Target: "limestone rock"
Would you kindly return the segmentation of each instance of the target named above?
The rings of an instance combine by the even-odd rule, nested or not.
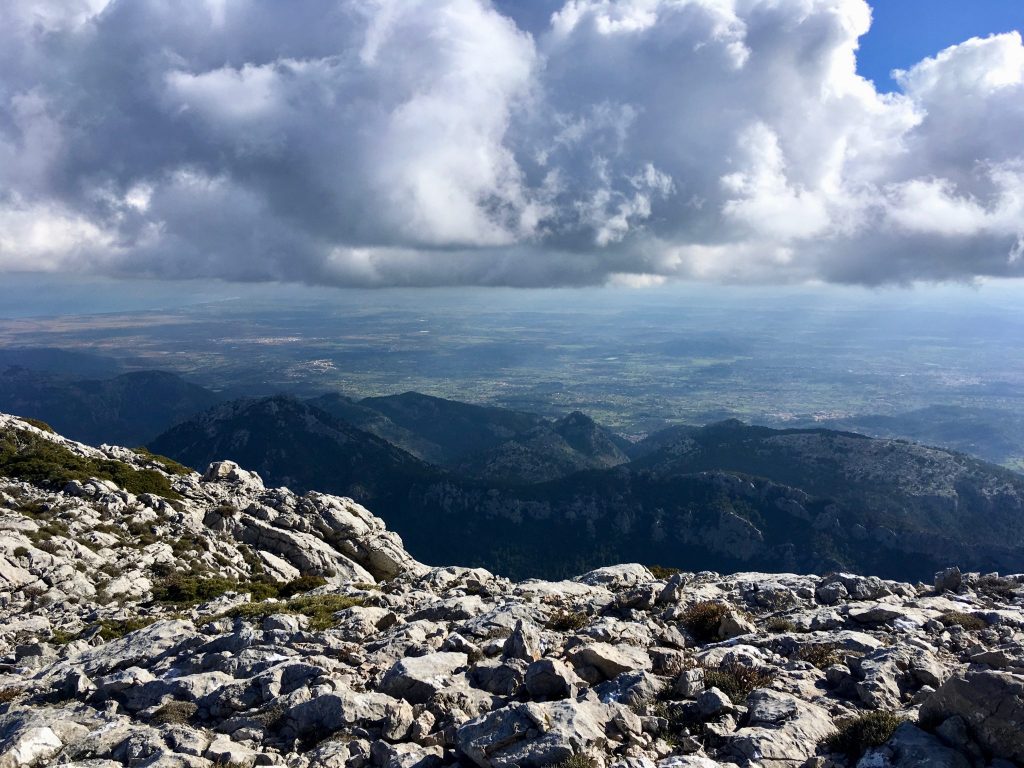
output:
[[[575,697],[577,693],[584,683],[567,664],[557,659],[540,659],[530,664],[526,671],[524,682],[526,689],[533,700],[538,701],[552,700]]]
[[[417,657],[409,657],[395,663],[388,671],[378,687],[380,691],[415,704],[422,704],[429,700],[435,693],[449,684],[456,669],[467,666],[466,654],[449,652],[439,652]]]
[[[612,678],[623,672],[640,669],[650,669],[652,665],[650,657],[641,649],[625,645],[614,645],[607,643],[591,643],[573,651],[571,658],[576,666],[590,666],[596,668],[607,678]]]
[[[1024,675],[994,670],[977,670],[949,678],[925,703],[921,710],[921,721],[940,721],[957,714],[964,720],[971,735],[982,747],[996,757],[1024,763],[1024,730],[1021,726],[1024,721]]]
[[[461,753],[481,768],[539,768],[560,762],[577,753],[601,751],[608,743],[604,723],[610,719],[604,705],[564,700],[544,704],[534,703],[514,704],[486,715],[459,728],[457,735],[457,745]]]

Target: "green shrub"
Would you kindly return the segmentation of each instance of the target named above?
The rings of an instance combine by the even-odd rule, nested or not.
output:
[[[905,720],[891,711],[873,711],[855,717],[845,718],[836,722],[837,732],[822,742],[830,751],[844,753],[856,762],[869,748],[883,745],[890,739],[898,726]]]
[[[729,612],[729,608],[724,604],[711,601],[704,601],[695,604],[687,609],[681,618],[681,623],[697,641],[703,644],[717,639],[719,627],[722,620]]]
[[[38,484],[62,484],[72,480],[84,481],[94,477],[112,481],[125,490],[135,494],[150,493],[172,499],[181,499],[180,495],[172,488],[168,479],[159,472],[151,469],[137,470],[123,462],[109,459],[89,458],[77,455],[61,445],[24,430],[9,429],[0,434],[0,475],[24,480]]]
[[[949,611],[944,613],[939,617],[939,621],[946,626],[959,626],[968,631],[975,631],[985,629],[988,625],[986,621],[974,615],[956,611]]]
[[[254,581],[239,585],[239,591],[248,592],[253,600],[261,601],[279,597],[280,585],[270,581],[262,580],[252,580]]]
[[[315,575],[304,575],[290,581],[280,586],[277,590],[277,596],[281,598],[289,598],[301,593],[305,593],[324,585],[328,582],[324,577]]]
[[[553,768],[598,768],[598,762],[595,758],[583,753],[575,753],[570,757],[558,763],[551,764]]]
[[[585,612],[579,611],[570,611],[560,608],[550,615],[545,624],[547,629],[560,632],[574,632],[580,630],[588,624],[589,618]]]
[[[30,500],[19,504],[16,509],[19,514],[34,519],[44,519],[52,514],[53,509],[50,503],[39,500]]]
[[[237,606],[222,615],[231,618],[256,619],[272,615],[289,613],[303,615],[309,618],[309,628],[315,630],[329,629],[334,623],[334,614],[345,609],[363,604],[363,598],[334,594],[296,596],[286,602],[253,602]]]
[[[96,622],[88,627],[82,634],[85,634],[94,627],[99,627],[98,635],[106,641],[114,640],[136,631],[140,630],[154,623],[158,619],[147,617],[136,617],[127,619],[116,620],[106,619]]]
[[[149,721],[151,725],[156,726],[167,724],[188,724],[198,710],[198,705],[192,702],[180,701],[170,701],[162,706],[154,712]]]
[[[132,449],[136,454],[141,456],[144,460],[158,464],[168,473],[183,476],[191,474],[193,470],[186,466],[170,458],[152,452],[143,446]]]
[[[688,726],[690,720],[687,716],[685,704],[661,698],[651,705],[649,709],[650,715],[665,721],[656,735],[674,748],[689,733]]]
[[[155,600],[159,602],[182,605],[191,605],[208,601],[230,592],[240,591],[241,587],[237,581],[220,577],[201,577],[176,575],[168,578],[154,587],[153,594]]]
[[[52,554],[56,554],[60,549],[60,545],[51,538],[47,538],[37,542],[36,546],[40,550]]]
[[[672,576],[681,572],[681,570],[677,568],[658,565],[651,565],[646,567],[658,580],[667,580]]]
[[[334,614],[345,609],[363,604],[363,598],[332,594],[323,595],[306,595],[293,598],[287,602],[288,612],[297,613],[307,616],[310,620],[309,627],[315,630],[326,629],[334,624]]]
[[[127,525],[128,531],[132,538],[132,543],[139,548],[151,545],[159,541],[159,537],[154,533],[152,524],[146,523],[139,521],[132,521]]]
[[[744,704],[751,691],[770,685],[777,675],[774,671],[747,666],[735,661],[720,667],[704,666],[706,688],[716,687],[726,694],[736,704]]]
[[[27,547],[20,545],[14,548],[13,553],[14,557],[19,558],[28,556],[30,551]]]
[[[57,536],[66,537],[69,533],[69,529],[66,523],[59,521],[49,521],[40,526],[37,530],[28,534],[29,538],[36,542],[46,541]]]
[[[182,536],[171,543],[172,552],[176,555],[180,557],[188,553],[209,551],[209,545],[206,539],[200,536],[193,534],[187,533]]]
[[[81,633],[73,633],[60,629],[56,629],[51,631],[49,642],[55,645],[66,645],[71,642],[78,639]]]
[[[28,417],[18,417],[20,421],[21,421],[45,432],[52,434],[56,434],[56,431],[47,423],[39,419]]]

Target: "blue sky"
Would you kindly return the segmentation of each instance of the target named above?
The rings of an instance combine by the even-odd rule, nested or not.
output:
[[[862,75],[873,80],[879,90],[888,91],[898,89],[889,75],[894,68],[905,69],[925,57],[972,37],[1024,29],[1024,0],[875,0],[871,3],[873,10],[872,30],[862,39],[858,59],[858,69]]]

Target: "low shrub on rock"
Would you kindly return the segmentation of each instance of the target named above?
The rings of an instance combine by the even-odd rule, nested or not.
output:
[[[958,626],[970,631],[976,631],[984,629],[988,626],[987,622],[977,616],[957,611],[949,611],[939,616],[939,621],[946,626]]]
[[[703,643],[711,642],[717,639],[719,627],[723,618],[729,613],[729,607],[723,604],[711,601],[702,601],[688,608],[684,613],[681,619],[683,625],[698,642]]]
[[[672,576],[681,572],[681,570],[677,568],[658,565],[652,565],[648,566],[648,569],[658,580],[667,580]]]
[[[326,584],[327,580],[324,577],[315,575],[303,575],[286,583],[278,588],[278,592],[277,596],[281,598],[289,598],[299,594],[311,591]]]
[[[771,632],[776,633],[786,633],[796,631],[796,625],[790,620],[783,617],[772,617],[766,624],[766,629]]]
[[[796,650],[791,657],[792,660],[805,661],[810,663],[817,668],[823,670],[832,665],[840,662],[839,647],[834,644],[818,643],[816,644],[803,645]]]
[[[189,475],[193,470],[178,462],[165,456],[154,453],[143,446],[131,449],[145,460],[158,464],[162,468],[168,473],[183,476]]]
[[[595,758],[589,755],[582,753],[577,753],[557,764],[553,764],[552,768],[598,768],[599,764]]]
[[[196,703],[184,701],[172,701],[165,704],[155,711],[150,719],[150,724],[156,726],[168,724],[187,724],[199,709]]]
[[[345,609],[364,604],[363,598],[334,594],[325,594],[321,595],[306,595],[292,598],[286,602],[270,601],[249,603],[237,606],[223,615],[230,618],[261,618],[277,614],[299,614],[309,618],[309,628],[315,630],[329,629],[334,623],[334,614]]]
[[[579,611],[569,611],[560,608],[551,614],[545,624],[546,628],[553,631],[562,632],[570,632],[577,631],[586,626],[589,621],[589,617],[585,612]]]
[[[859,759],[869,748],[880,746],[890,739],[898,726],[905,720],[891,711],[873,711],[854,717],[841,719],[836,722],[837,732],[823,742],[825,747],[831,751],[844,753],[853,760]]]
[[[776,671],[749,666],[736,662],[731,662],[720,667],[704,666],[705,678],[705,684],[707,688],[715,687],[727,695],[734,704],[743,704],[751,692],[757,689],[766,687],[772,683],[776,676]]]
[[[167,477],[158,471],[151,469],[138,470],[121,461],[84,457],[74,453],[63,446],[26,430],[10,429],[0,433],[0,475],[41,484],[59,484],[74,480],[85,481],[93,477],[112,481],[125,490],[135,494],[149,493],[171,499],[181,499],[180,494],[172,488]]]
[[[46,422],[42,420],[30,417],[18,417],[21,421],[45,432],[52,434],[56,434],[56,431]]]

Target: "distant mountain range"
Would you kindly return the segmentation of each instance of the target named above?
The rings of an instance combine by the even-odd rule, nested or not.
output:
[[[175,424],[209,408],[221,401],[221,396],[170,373],[155,371],[124,373],[111,378],[75,379],[64,373],[32,370],[17,365],[0,370],[0,410],[43,420],[68,437],[91,444],[142,445]]]
[[[1024,476],[948,450],[827,430],[774,430],[733,421],[655,434],[633,448],[630,461],[610,437],[580,413],[547,423],[515,423],[513,414],[410,394],[374,399],[373,405],[399,418],[386,424],[359,411],[375,429],[401,429],[439,450],[454,448],[445,425],[455,413],[472,435],[480,461],[470,461],[460,452],[445,454],[448,467],[432,464],[307,402],[281,397],[228,404],[178,426],[151,443],[152,450],[197,467],[227,457],[256,469],[270,483],[350,495],[376,508],[419,559],[479,565],[516,576],[555,576],[606,563],[631,560],[695,569],[853,570],[895,577],[922,578],[947,561],[975,569],[1014,570],[1024,569]],[[534,465],[545,467],[534,483],[526,482]],[[603,468],[573,469],[580,463],[606,463]]]
[[[911,439],[925,444],[946,447],[996,463],[1024,470],[1024,415],[1017,410],[943,405],[935,405],[895,415],[865,415],[818,421],[814,425],[828,428],[852,431],[872,436]]]
[[[702,427],[675,425],[632,444],[578,411],[556,420],[499,407],[474,405],[413,393],[355,400],[332,394],[304,400],[283,396],[222,402],[222,396],[165,372],[139,372],[79,381],[64,373],[11,367],[0,374],[0,410],[43,419],[70,437],[89,442],[141,444],[197,468],[227,457],[259,472],[268,483],[349,495],[373,507],[424,562],[476,564],[514,576],[562,576],[602,564],[632,560],[690,569],[823,571],[845,569],[900,578],[925,578],[932,569],[952,562],[977,570],[1024,571],[1024,476],[952,450],[822,428],[776,430],[727,421]]]

